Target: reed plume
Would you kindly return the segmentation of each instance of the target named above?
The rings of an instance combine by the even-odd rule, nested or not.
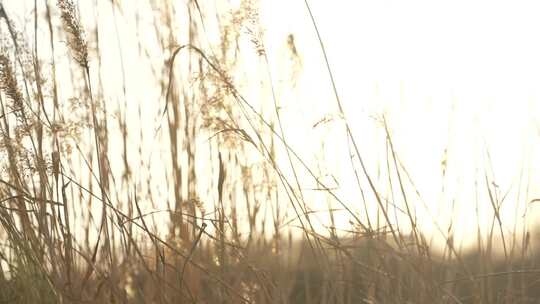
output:
[[[73,54],[74,59],[84,68],[88,68],[88,46],[85,37],[85,33],[78,17],[77,9],[74,3],[70,0],[58,0],[57,5],[61,13],[61,17],[65,30],[68,34],[68,44]]]

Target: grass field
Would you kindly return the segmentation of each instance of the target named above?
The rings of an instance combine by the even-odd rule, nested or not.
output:
[[[536,250],[537,234],[527,226],[509,229],[499,213],[505,197],[486,171],[479,174],[485,178],[476,187],[490,207],[487,227],[473,227],[475,246],[466,249],[453,237],[456,224],[435,222],[440,246],[423,229],[416,211],[424,204],[394,145],[391,123],[383,115],[373,118],[379,128],[376,135],[386,150],[383,165],[369,164],[349,122],[356,113],[347,113],[342,103],[327,59],[319,63],[333,94],[325,101],[331,111],[307,126],[301,126],[312,109],[298,108],[300,115],[285,118],[284,111],[295,107],[293,95],[282,95],[283,87],[294,88],[306,64],[290,33],[273,54],[267,49],[257,1],[88,1],[80,1],[81,8],[70,0],[27,2],[21,16],[8,0],[0,4],[0,303],[532,303],[540,302],[540,260]],[[316,146],[304,130],[322,128],[337,124],[322,140],[342,140],[348,166],[358,196],[344,197],[325,160],[331,147]],[[318,35],[317,23],[306,1],[306,13],[314,34]],[[276,75],[276,51],[280,54],[283,75]],[[326,59],[324,40],[318,37],[317,51]],[[531,200],[526,194],[518,195],[521,201]],[[440,170],[444,176],[447,162],[442,162]]]

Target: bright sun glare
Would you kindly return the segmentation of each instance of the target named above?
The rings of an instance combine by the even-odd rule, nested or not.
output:
[[[354,132],[368,163],[379,163],[386,158],[384,150],[377,146],[369,121],[372,115],[385,115],[391,128],[395,148],[425,201],[429,212],[420,212],[428,230],[432,221],[446,222],[451,216],[461,232],[468,236],[476,226],[477,211],[487,225],[492,216],[492,205],[482,203],[476,211],[476,197],[486,198],[486,193],[477,194],[475,188],[486,184],[484,174],[488,175],[502,195],[509,193],[502,206],[508,224],[521,219],[526,207],[523,203],[540,194],[537,186],[539,163],[534,157],[538,151],[540,67],[540,40],[538,36],[540,5],[535,1],[313,1],[312,6],[336,81],[340,96],[346,107],[347,118],[354,127]],[[304,109],[315,99],[331,105],[334,101],[332,95],[324,91],[330,87],[314,31],[307,17],[302,3],[291,5],[290,1],[266,1],[264,8],[268,31],[279,36],[293,31],[305,62],[303,95]],[[353,176],[346,168],[350,162],[344,152],[336,161],[343,168],[341,178],[345,193],[357,193]],[[332,147],[336,150],[347,148],[342,145]],[[524,184],[530,184],[525,194]]]

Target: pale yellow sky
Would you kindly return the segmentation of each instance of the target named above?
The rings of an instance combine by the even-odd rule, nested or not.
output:
[[[475,182],[481,190],[479,208],[484,226],[489,226],[492,215],[485,191],[484,171],[489,166],[501,195],[511,189],[510,194],[503,205],[505,228],[512,229],[517,211],[520,221],[527,200],[540,196],[540,166],[538,150],[540,74],[540,5],[537,1],[505,0],[494,1],[464,0],[445,1],[409,0],[337,1],[315,0],[309,1],[325,44],[346,114],[370,173],[374,176],[387,165],[384,132],[377,118],[384,114],[388,121],[396,151],[421,194],[424,203],[417,203],[418,215],[426,231],[433,231],[433,219],[445,229],[452,218],[460,234],[467,238],[476,224]],[[265,42],[275,83],[286,83],[289,76],[283,64],[283,50],[287,35],[293,34],[297,48],[302,57],[302,72],[295,90],[284,90],[279,94],[286,133],[293,146],[311,165],[315,167],[321,143],[325,144],[326,171],[335,176],[341,187],[337,192],[352,205],[360,205],[359,194],[347,155],[343,124],[339,119],[320,128],[311,127],[324,116],[337,117],[331,86],[317,39],[303,1],[279,0],[262,0],[260,13],[265,30]],[[144,113],[156,113],[156,104],[147,101],[158,99],[158,87],[144,76],[151,74],[150,63],[138,58],[133,14],[137,9],[145,9],[144,1],[123,1],[126,17],[118,22],[128,79],[128,100],[141,105]],[[32,1],[3,1],[5,6],[21,21],[31,15]],[[155,117],[145,116],[145,124],[138,121],[138,108],[131,104],[126,111],[134,130],[155,123]],[[100,0],[102,29],[112,29],[110,3]],[[135,131],[131,140],[134,147],[143,144],[147,156],[152,151],[158,155],[160,147],[153,142],[138,143]],[[104,31],[101,38],[118,52],[115,31]],[[383,196],[391,197],[385,176],[381,173],[376,185]],[[104,64],[119,69],[118,54],[112,53],[101,58]],[[105,89],[110,98],[120,98],[119,85],[113,81]],[[522,173],[521,192],[529,183],[528,191],[517,202],[517,185]],[[83,9],[82,16],[92,21],[94,12]],[[446,160],[446,175],[443,180],[441,163]],[[80,1],[82,7],[93,5],[93,1]],[[118,73],[106,76],[118,80],[122,76]],[[348,225],[347,215],[341,219],[344,227]],[[413,188],[409,186],[411,198],[416,199]],[[206,142],[203,138],[199,143],[203,148]],[[488,165],[487,150],[492,164]],[[155,56],[165,56],[156,51]]]
[[[376,173],[376,165],[385,161],[383,135],[368,117],[385,113],[391,128],[395,147],[427,204],[429,213],[419,206],[419,214],[431,214],[444,226],[452,216],[459,234],[470,237],[476,223],[475,181],[479,186],[480,213],[484,216],[482,226],[488,228],[492,215],[485,187],[484,172],[488,165],[487,150],[490,155],[494,181],[502,195],[512,189],[502,207],[506,228],[512,229],[516,213],[523,214],[526,201],[540,194],[537,184],[539,176],[538,148],[540,75],[540,41],[538,37],[540,5],[537,1],[384,1],[309,1],[318,24],[347,114],[372,173]],[[321,92],[330,87],[313,31],[303,1],[267,1],[268,14],[282,18],[268,18],[268,28],[282,33],[295,32],[300,51],[305,57],[306,76],[305,101],[323,96],[330,105],[332,97]],[[358,193],[345,153],[338,160],[344,193]],[[442,193],[441,164],[447,148],[447,163],[446,190]],[[520,174],[523,174],[520,201],[516,201]],[[336,150],[344,148],[337,143],[331,147]],[[522,187],[529,182],[528,192]],[[455,199],[455,207],[452,212],[451,203]],[[430,230],[428,223],[422,223]]]

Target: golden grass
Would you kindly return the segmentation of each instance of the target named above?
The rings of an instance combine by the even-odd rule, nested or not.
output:
[[[102,55],[123,49],[119,38],[117,46],[98,43],[104,29],[95,24],[94,32],[85,29],[74,1],[69,0],[35,2],[32,34],[25,35],[9,16],[9,11],[0,5],[0,167],[0,303],[533,303],[540,298],[536,253],[532,250],[530,233],[506,236],[498,213],[502,202],[493,194],[486,174],[486,185],[494,211],[493,228],[488,235],[478,234],[478,251],[466,253],[455,246],[450,226],[443,250],[433,250],[419,228],[413,211],[416,200],[407,195],[408,174],[399,161],[386,120],[382,120],[388,147],[388,173],[394,175],[411,233],[401,232],[392,218],[392,203],[378,191],[349,126],[333,78],[331,82],[340,116],[344,118],[351,156],[350,160],[362,192],[370,193],[380,218],[364,220],[350,203],[346,203],[290,146],[280,114],[280,103],[273,84],[256,1],[243,1],[236,9],[223,0],[215,18],[204,13],[208,4],[189,0],[184,14],[170,1],[146,1],[149,12],[137,12],[136,22],[143,22],[142,14],[152,18],[153,29],[144,26],[144,31],[155,31],[152,48],[161,50],[163,64],[153,74],[161,90],[159,100],[158,125],[140,128],[150,130],[159,146],[159,158],[146,161],[141,148],[136,152],[129,140],[146,136],[128,128],[129,87],[121,50],[119,58],[122,71],[102,63]],[[339,234],[335,227],[316,228],[302,176],[306,176],[334,205],[346,211],[354,229]],[[260,92],[269,98],[260,107],[243,95],[240,41],[247,37],[267,79]],[[121,75],[113,84],[121,93],[116,101],[105,93],[103,74]],[[127,1],[109,2],[116,33]],[[57,63],[59,42],[66,43],[71,57],[67,67]],[[176,21],[187,27],[187,43],[177,46]],[[37,35],[46,30],[49,43],[26,43],[23,37]],[[285,42],[298,65],[301,56],[290,34]],[[207,42],[208,26],[216,26],[220,35],[217,45]],[[495,228],[499,229],[505,255],[498,255]],[[166,177],[163,189],[153,189],[153,179]],[[209,142],[209,151],[196,150],[201,137]],[[139,124],[149,114],[139,108]],[[328,208],[329,218],[334,225],[334,209]],[[202,172],[198,163],[211,164]],[[316,22],[306,4],[317,33]],[[149,50],[140,44],[139,53]],[[131,161],[136,154],[141,163]],[[292,236],[299,229],[301,237]]]

